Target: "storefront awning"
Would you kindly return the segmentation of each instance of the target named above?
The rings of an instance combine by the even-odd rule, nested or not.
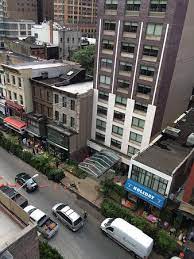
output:
[[[15,119],[17,118],[10,117],[6,117],[4,120],[5,126],[6,126],[14,130],[15,130],[20,133],[24,133],[22,132],[26,129],[27,125],[25,122]]]
[[[20,105],[9,100],[6,101],[6,106],[12,109],[19,111],[23,111],[23,109],[24,111],[23,106]]]
[[[128,179],[125,184],[125,190],[126,190],[138,197],[156,207],[160,209],[164,207],[166,200],[167,199],[163,196],[144,186],[130,179]]]

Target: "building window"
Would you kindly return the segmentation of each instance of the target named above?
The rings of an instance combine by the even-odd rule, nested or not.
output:
[[[144,45],[143,50],[143,55],[153,57],[157,57],[158,56],[159,48],[157,47],[146,45]]]
[[[112,133],[114,133],[121,136],[123,135],[123,128],[113,125],[112,129]]]
[[[132,64],[131,64],[124,62],[120,62],[119,65],[119,71],[122,72],[120,71],[125,72],[131,72],[132,70]]]
[[[100,78],[100,83],[108,85],[110,85],[111,81],[111,78],[110,77],[105,75],[101,75]]]
[[[140,84],[138,84],[137,87],[137,92],[140,93],[147,95],[151,93],[151,86]]]
[[[109,97],[109,93],[101,91],[99,91],[98,98],[98,99],[106,101],[108,101]]]
[[[119,96],[116,96],[115,103],[117,105],[126,106],[127,104],[127,98]]]
[[[123,89],[127,89],[128,91],[129,87],[129,82],[125,80],[118,79],[118,90],[119,88]]]
[[[132,119],[132,126],[133,126],[143,129],[145,124],[145,121],[141,119],[134,117]]]
[[[144,76],[153,78],[154,76],[155,69],[153,67],[149,67],[144,65],[141,65],[140,68],[140,76]]]
[[[15,77],[16,76],[12,75],[12,84],[15,85],[16,83]]]
[[[9,85],[10,82],[10,78],[8,72],[6,75],[6,80]]]
[[[18,85],[20,89],[22,86],[22,82],[20,76],[18,79]]]
[[[51,92],[49,91],[47,91],[47,101],[49,101],[50,103],[51,99]]]
[[[130,135],[129,140],[130,140],[140,143],[142,142],[142,135],[138,134],[134,132],[130,132]]]
[[[160,24],[151,24],[151,23],[147,25],[146,36],[151,37],[157,37],[155,38],[160,39],[162,32],[162,25]]]
[[[59,112],[57,111],[55,111],[55,120],[59,121],[57,120],[59,120]]]
[[[112,67],[112,60],[110,59],[102,58],[101,61],[101,68],[106,68],[111,69]]]
[[[151,0],[150,3],[150,11],[153,12],[166,12],[167,4],[168,0]]]
[[[8,90],[8,94],[9,100],[12,100],[12,97],[11,92],[12,91]]]
[[[112,10],[117,10],[118,0],[106,0],[105,3],[105,9]]]
[[[103,107],[104,106],[97,105],[97,115],[102,115],[107,116],[107,108]]]
[[[62,123],[65,124],[67,123],[67,115],[66,114],[62,114]]]
[[[67,101],[66,97],[62,97],[62,105],[63,107],[67,107]]]
[[[71,100],[71,110],[75,110],[75,100]]]
[[[116,140],[112,138],[111,139],[111,146],[112,146],[118,149],[121,149],[121,142]]]
[[[131,179],[153,190],[163,195],[165,195],[166,189],[167,189],[168,181],[162,178],[147,171],[141,168],[134,165],[132,165]]]
[[[55,103],[59,103],[59,95],[57,94],[54,95],[55,101]]]
[[[14,92],[13,94],[14,96],[14,100],[17,100],[17,93]]]
[[[105,140],[105,135],[102,134],[98,132],[96,132],[96,138],[95,136],[96,140],[97,140],[101,142],[104,142]]]
[[[141,0],[127,0],[126,3],[126,10],[129,11],[139,11],[140,10]]]
[[[20,104],[23,105],[23,96],[21,95],[19,95],[20,100]]]
[[[121,45],[121,52],[129,53],[130,54],[134,54],[135,46],[135,44],[128,43],[122,42]]]
[[[106,129],[106,122],[98,119],[96,121],[96,128],[102,131],[105,131]]]
[[[102,43],[102,49],[113,50],[114,48],[114,42],[110,40],[103,40]]]
[[[136,22],[125,22],[123,28],[123,32],[132,33],[137,33],[138,25],[138,23]]]
[[[75,118],[71,117],[70,120],[70,125],[73,129],[75,126]]]
[[[104,30],[115,31],[116,27],[116,22],[112,21],[109,21],[105,20],[104,23]]]
[[[119,121],[124,123],[125,119],[125,114],[117,111],[114,111],[114,115],[113,120],[115,121]]]
[[[142,104],[137,102],[135,102],[134,110],[138,110],[143,112],[147,112],[147,105],[146,104]]]
[[[129,156],[134,155],[140,151],[140,150],[131,146],[128,146],[128,154]]]

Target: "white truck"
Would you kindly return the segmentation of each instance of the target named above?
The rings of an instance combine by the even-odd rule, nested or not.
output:
[[[111,238],[119,244],[129,251],[132,251],[133,253],[141,258],[146,259],[148,258],[153,248],[153,239],[148,236],[139,229],[120,218],[112,219],[114,218],[106,218],[101,224],[101,230],[105,233]]]
[[[50,239],[58,230],[59,227],[57,223],[55,222],[48,216],[42,211],[31,205],[30,205],[23,209],[29,214],[29,215],[32,221],[33,221],[38,224],[37,225],[38,230],[46,239]]]

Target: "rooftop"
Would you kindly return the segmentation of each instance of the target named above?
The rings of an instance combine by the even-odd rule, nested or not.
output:
[[[4,64],[17,65],[25,62],[29,62],[27,63],[34,61],[35,59],[31,57],[24,56],[19,54],[16,54],[16,53],[4,50],[1,50],[0,53],[0,64]]]
[[[44,61],[36,61],[32,62],[29,62],[20,64],[12,65],[2,64],[5,66],[10,68],[19,70],[24,69],[30,69],[35,70],[47,68],[55,68],[59,67],[64,66],[64,64],[59,62],[49,61],[50,62]]]
[[[4,209],[0,206],[1,211],[0,216],[0,230],[1,228],[0,235],[0,247],[8,240],[13,237],[17,236],[18,232],[19,232],[25,227],[23,227],[16,221],[10,216],[8,215]]]
[[[193,145],[187,145],[187,139],[190,134],[194,132],[194,109],[191,109],[180,117],[175,123],[162,132],[158,140],[151,143],[148,148],[137,154],[134,158],[134,160],[139,162],[166,174],[170,176],[172,175],[177,166],[179,166],[187,156],[189,156],[190,152],[193,151]],[[176,133],[172,133],[172,130],[176,131]]]
[[[69,93],[79,95],[86,93],[90,90],[93,89],[93,80],[92,82],[90,78],[85,75],[85,69],[78,67],[74,65],[75,66],[68,68],[65,72],[65,69],[63,74],[57,77],[50,78],[46,77],[41,77],[33,78],[33,80],[43,83],[57,90],[60,90]]]

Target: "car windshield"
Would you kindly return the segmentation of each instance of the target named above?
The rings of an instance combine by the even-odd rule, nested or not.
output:
[[[114,218],[110,218],[112,219],[108,219],[110,220],[104,225],[109,226],[111,225],[111,224],[114,220]]]
[[[80,217],[74,222],[74,226],[75,226],[82,222],[83,219]]]
[[[66,205],[62,204],[58,206],[56,210],[59,211],[63,209]]]
[[[36,208],[33,208],[29,210],[28,213],[29,214],[31,214],[34,210],[35,212]]]

